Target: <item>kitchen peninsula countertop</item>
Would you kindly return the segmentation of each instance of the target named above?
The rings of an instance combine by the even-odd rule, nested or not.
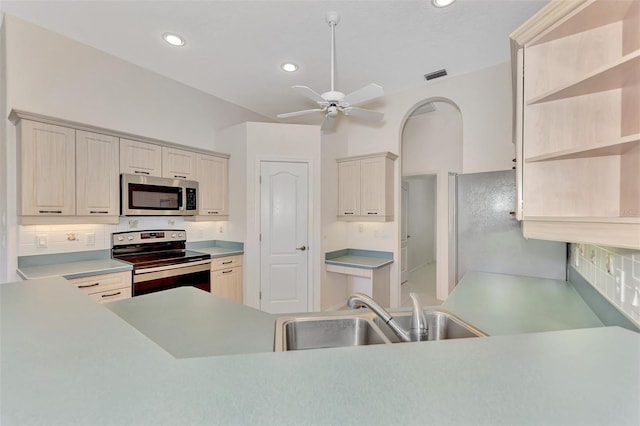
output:
[[[640,424],[640,364],[640,335],[618,327],[607,327],[456,340],[274,353],[262,353],[177,359],[101,304],[95,303],[61,277],[0,285],[2,399],[1,424],[278,424]],[[234,317],[245,312],[239,304],[236,313],[231,305],[216,320],[233,332]],[[192,293],[203,298],[216,298],[209,294],[191,288]]]

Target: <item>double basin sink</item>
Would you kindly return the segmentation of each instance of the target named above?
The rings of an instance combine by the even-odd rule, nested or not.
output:
[[[366,308],[342,314],[316,316],[282,317],[277,320],[275,336],[275,351],[283,351],[366,345],[398,343],[402,342],[389,326],[374,313]],[[439,310],[424,310],[428,325],[428,340],[438,340],[477,337],[487,336],[486,334],[447,311]],[[405,330],[410,330],[411,312],[400,312],[392,315],[398,325]]]

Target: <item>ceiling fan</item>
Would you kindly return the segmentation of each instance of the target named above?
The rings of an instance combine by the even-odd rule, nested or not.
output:
[[[316,102],[320,106],[318,108],[287,113],[277,115],[278,118],[286,118],[318,112],[326,112],[325,119],[321,127],[321,131],[331,131],[335,126],[336,118],[340,112],[347,116],[351,116],[369,121],[382,121],[384,113],[355,107],[354,105],[361,104],[374,99],[383,95],[384,93],[383,89],[380,85],[373,83],[359,89],[347,95],[334,89],[335,59],[335,28],[341,19],[338,13],[331,11],[326,14],[326,22],[331,28],[331,90],[321,94],[306,86],[295,85],[291,87],[302,95]]]

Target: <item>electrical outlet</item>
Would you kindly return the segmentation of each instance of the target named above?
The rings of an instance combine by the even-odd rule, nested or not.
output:
[[[219,227],[219,233],[224,233],[224,228],[221,224]]]
[[[37,236],[36,234],[37,247],[44,248],[48,247],[47,246],[47,235],[45,234],[38,234]]]
[[[86,236],[86,245],[95,245],[95,233],[87,233]]]
[[[364,230],[364,226],[361,222],[359,225],[358,223],[358,231],[362,233]]]

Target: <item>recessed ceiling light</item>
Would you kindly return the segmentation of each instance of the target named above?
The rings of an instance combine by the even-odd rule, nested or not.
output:
[[[432,0],[433,5],[436,7],[441,8],[446,7],[452,4],[455,0]]]
[[[180,36],[176,34],[170,33],[166,33],[161,37],[168,43],[174,46],[180,47],[185,45],[185,39]]]
[[[282,69],[287,72],[293,72],[297,71],[299,67],[296,64],[292,63],[283,63],[281,66]]]

